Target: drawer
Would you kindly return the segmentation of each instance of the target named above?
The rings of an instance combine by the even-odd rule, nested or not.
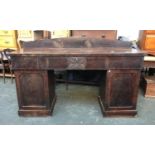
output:
[[[27,56],[21,57],[23,56],[18,56],[16,57],[12,56],[12,68],[15,69],[29,69],[27,70],[32,69],[38,69],[38,58],[36,56],[32,56],[32,57]]]
[[[145,49],[148,50],[155,50],[155,35],[148,35],[146,36],[145,45]]]
[[[12,48],[16,48],[17,46],[15,38],[9,37],[0,37],[0,45],[1,47]]]
[[[0,35],[7,36],[15,36],[15,31],[11,30],[7,31],[8,30],[0,30]]]
[[[145,30],[146,34],[155,34],[155,30]]]
[[[79,37],[86,37],[101,38],[110,39],[115,40],[117,37],[117,31],[115,30],[72,30],[72,36]]]

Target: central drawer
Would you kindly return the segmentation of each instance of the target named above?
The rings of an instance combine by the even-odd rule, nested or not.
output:
[[[48,57],[44,56],[46,57],[39,57],[39,68],[42,69],[60,69],[75,70],[79,70],[77,69],[84,70],[88,69],[86,70],[101,69],[106,69],[107,67],[107,63],[106,58],[102,57],[79,57],[81,56],[73,57]]]

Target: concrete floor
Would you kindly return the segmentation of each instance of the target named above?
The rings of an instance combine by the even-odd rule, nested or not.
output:
[[[16,94],[15,81],[12,85],[10,79],[7,79],[6,84],[4,84],[2,78],[0,78],[0,124],[7,124],[7,125],[11,124],[15,125],[17,124],[24,125],[48,125],[52,124],[71,125],[73,124],[80,125],[84,124],[89,125],[117,125],[135,125],[146,124],[148,125],[155,124],[155,99],[151,98],[144,98],[143,94],[142,94],[141,90],[139,91],[138,102],[137,106],[138,112],[137,116],[132,118],[128,117],[122,118],[124,117],[111,118],[103,117],[97,100],[98,88],[94,86],[71,85],[69,85],[69,89],[67,92],[64,84],[56,84],[56,91],[58,98],[54,109],[53,116],[45,117],[19,117],[17,113],[18,109]]]

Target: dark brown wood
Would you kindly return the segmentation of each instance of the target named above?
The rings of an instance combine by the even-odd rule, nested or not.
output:
[[[105,78],[103,79],[104,83],[104,90],[100,91],[100,95],[99,100],[102,108],[103,107],[102,105],[106,105],[102,109],[103,113],[106,115],[121,115],[121,110],[123,114],[124,110],[125,111],[130,113],[130,115],[135,115],[136,113],[136,106],[138,91],[139,82],[140,74],[139,70],[134,69],[134,70],[128,69],[130,70],[120,70],[116,69],[118,70],[108,70],[106,74],[106,81],[105,83]],[[103,85],[102,88],[103,90]]]
[[[53,71],[50,72],[46,71],[38,71],[32,70],[34,71],[27,71],[21,70],[15,72],[16,80],[16,85],[18,98],[19,108],[19,112],[18,110],[19,115],[24,116],[46,116],[51,115],[53,110],[56,99],[55,92],[55,85]]]
[[[72,36],[75,37],[86,37],[101,38],[115,40],[117,37],[117,30],[72,30],[71,33]]]
[[[141,80],[141,86],[143,89],[145,98],[146,97],[155,97],[155,77],[153,76],[143,76]]]
[[[77,47],[79,51],[79,48],[100,48],[104,47],[123,48],[129,48],[133,45],[132,44],[131,42],[124,42],[117,40],[106,39],[98,38],[90,38],[92,37],[87,38],[83,37],[85,38],[75,37],[77,38],[71,37],[70,38],[66,38],[50,39],[38,40],[30,42],[23,42],[23,44],[24,52],[28,51],[32,51],[32,47],[33,49],[33,51],[40,51],[44,49],[54,48],[54,49],[59,48],[63,48],[64,51],[64,48],[74,48],[75,50]]]
[[[24,116],[37,116],[50,115],[54,107],[55,98],[54,77],[53,70],[98,70],[103,71],[103,77],[100,85],[99,102],[101,106],[101,109],[105,116],[133,116],[137,113],[136,109],[136,105],[138,92],[138,88],[140,76],[141,69],[143,68],[143,61],[144,53],[140,51],[131,48],[131,43],[129,42],[114,41],[102,39],[89,39],[87,38],[83,39],[76,38],[78,39],[65,39],[44,40],[35,42],[25,43],[25,47],[23,53],[12,53],[12,65],[15,72],[18,98],[19,106],[19,115]],[[93,46],[91,47],[86,47],[80,46],[86,41],[90,41]],[[53,47],[53,42],[61,42],[61,47]],[[48,45],[46,44],[48,41]]]

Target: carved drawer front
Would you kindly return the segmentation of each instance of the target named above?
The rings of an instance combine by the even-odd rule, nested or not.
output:
[[[38,64],[37,57],[29,57],[23,56],[25,57],[12,57],[13,62],[12,65],[13,69],[38,69]]]
[[[86,68],[87,60],[85,57],[68,57],[67,60],[67,69],[72,69],[70,70],[75,69],[85,69]]]

